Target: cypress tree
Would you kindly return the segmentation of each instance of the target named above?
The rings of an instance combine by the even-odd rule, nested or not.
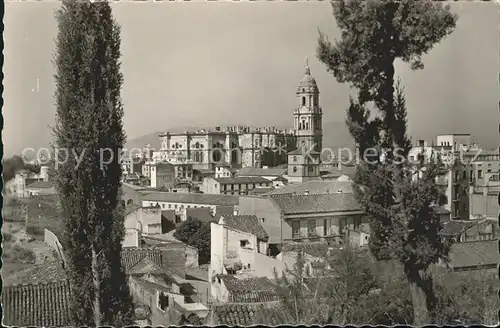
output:
[[[104,1],[98,2],[63,0],[61,8],[57,12],[58,32],[55,57],[56,107],[55,145],[59,150],[61,164],[57,171],[57,187],[61,196],[61,205],[64,215],[64,242],[66,246],[68,271],[72,293],[71,313],[74,326],[95,326],[106,325],[123,326],[133,323],[133,304],[120,258],[121,244],[124,237],[123,214],[120,191],[121,168],[118,159],[125,140],[122,124],[123,111],[120,96],[122,77],[120,70],[120,28],[113,19],[110,5]]]
[[[419,165],[424,167],[411,167],[406,159],[410,148],[410,140],[407,136],[406,125],[406,105],[402,87],[396,83],[394,63],[397,58],[411,65],[412,69],[423,69],[422,57],[454,29],[457,17],[447,7],[433,1],[358,1],[339,0],[332,3],[334,17],[341,31],[341,38],[333,44],[320,32],[317,52],[319,58],[340,83],[349,83],[357,92],[356,97],[351,98],[347,114],[347,124],[363,156],[357,170],[355,194],[369,216],[371,229],[370,248],[373,255],[379,260],[396,259],[402,263],[411,290],[414,313],[414,325],[430,324],[435,299],[429,267],[441,258],[446,258],[449,248],[439,236],[440,224],[431,207],[441,201],[441,194],[435,183],[439,168],[437,164]],[[415,179],[415,169],[421,173],[421,178]],[[368,106],[376,110],[371,113]]]

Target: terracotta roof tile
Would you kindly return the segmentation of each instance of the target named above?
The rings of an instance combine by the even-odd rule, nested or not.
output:
[[[258,176],[263,177],[268,176],[273,177],[271,176],[281,177],[287,173],[287,168],[277,167],[279,168],[269,168],[265,169],[265,168],[244,167],[238,171],[237,175],[241,177],[246,176]]]
[[[244,303],[263,302],[278,301],[279,299],[274,285],[267,277],[255,277],[243,279],[239,279],[229,275],[223,275],[221,278],[229,293],[229,303]]]
[[[65,280],[67,279],[67,275],[60,262],[56,261],[52,261],[36,265],[35,265],[24,270],[17,272],[11,276],[3,279],[4,286],[8,285],[31,284],[48,283],[52,282]]]
[[[285,214],[310,213],[338,212],[361,211],[362,209],[353,194],[339,194],[320,194],[298,195],[292,195],[288,194],[284,195],[272,195],[271,198]]]
[[[450,265],[455,269],[485,265],[495,265],[500,261],[500,257],[498,253],[498,240],[490,240],[488,241],[483,241],[459,243],[454,244],[451,248],[449,256],[450,258]]]
[[[70,319],[70,286],[68,280],[43,284],[7,286],[4,286],[2,291],[3,325],[14,326],[23,326],[68,327]]]
[[[444,236],[454,237],[467,230],[477,224],[479,222],[473,221],[452,220],[443,224],[443,230],[441,230],[441,235]]]
[[[240,231],[252,234],[256,236],[262,240],[267,240],[269,237],[262,225],[261,225],[257,216],[253,215],[223,215],[225,225],[230,228]]]
[[[315,257],[323,258],[327,255],[329,250],[329,246],[327,242],[287,242],[282,245],[282,252],[298,252],[302,251],[305,253]]]
[[[221,184],[241,184],[262,183],[271,183],[271,180],[266,179],[262,177],[256,176],[253,176],[249,177],[234,177],[218,178],[213,178]]]
[[[302,183],[289,184],[286,186],[277,189],[270,192],[269,195],[284,194],[302,194],[306,193],[306,191],[310,194],[319,194],[338,193],[339,189],[344,193],[353,193],[353,183],[348,181],[328,180],[313,180]]]
[[[232,303],[212,305],[212,310],[214,317],[213,325],[242,326],[249,326],[265,322],[267,323],[271,322],[271,325],[278,325],[283,322],[280,316],[280,308],[276,301],[271,303],[249,304],[238,304]]]

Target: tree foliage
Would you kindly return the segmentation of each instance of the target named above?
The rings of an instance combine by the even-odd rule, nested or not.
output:
[[[174,233],[174,237],[179,240],[185,243],[198,249],[199,262],[204,263],[210,259],[211,251],[211,227],[209,222],[202,221],[198,219],[189,217],[179,226]]]
[[[54,129],[56,147],[68,150],[69,158],[57,169],[57,187],[61,195],[61,204],[65,219],[64,226],[68,257],[68,271],[72,288],[72,319],[75,326],[93,326],[106,325],[121,326],[132,324],[134,309],[125,274],[120,262],[121,246],[124,235],[123,208],[120,201],[120,180],[122,172],[118,159],[125,140],[122,124],[123,111],[120,96],[122,77],[120,70],[120,28],[113,19],[109,4],[104,1],[95,2],[64,0],[56,15],[59,30],[56,41],[55,65],[56,99],[56,125]],[[75,152],[83,155],[78,166]]]
[[[357,197],[369,215],[371,228],[370,249],[377,259],[399,259],[403,265],[412,293],[415,325],[429,324],[431,312],[436,300],[431,277],[428,271],[430,265],[447,255],[449,248],[439,237],[440,224],[431,207],[443,199],[434,182],[439,170],[438,164],[425,165],[425,169],[417,168],[423,174],[416,180],[413,169],[406,159],[411,146],[407,131],[406,105],[402,85],[396,81],[394,63],[398,59],[410,64],[413,69],[423,69],[422,56],[428,52],[454,29],[457,17],[447,7],[435,1],[332,1],[334,17],[341,31],[341,38],[332,43],[320,32],[317,51],[318,57],[339,82],[348,84],[357,90],[357,97],[351,97],[346,121],[363,157],[355,179]],[[368,149],[372,158],[366,158]],[[371,113],[369,105],[376,110]]]
[[[21,170],[24,169],[36,174],[40,172],[40,166],[33,164],[25,163],[24,159],[20,156],[16,155],[10,158],[2,160],[3,168],[4,183],[14,178],[16,173]]]

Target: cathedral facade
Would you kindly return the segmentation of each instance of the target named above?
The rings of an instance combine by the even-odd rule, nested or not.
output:
[[[168,132],[159,134],[161,141],[161,149],[153,155],[155,159],[164,161],[191,162],[194,169],[212,169],[214,164],[227,163],[234,167],[257,167],[282,165],[287,163],[287,152],[293,151],[299,147],[307,149],[313,148],[320,152],[322,145],[322,110],[319,105],[319,90],[315,80],[312,76],[308,66],[306,64],[305,73],[296,90],[297,106],[293,113],[293,128],[282,130],[272,127],[253,128],[248,126],[229,126],[224,128],[216,127],[214,129],[180,133],[172,133]]]

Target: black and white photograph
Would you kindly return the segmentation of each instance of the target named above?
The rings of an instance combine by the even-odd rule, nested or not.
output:
[[[2,258],[2,326],[78,327],[175,326],[385,325],[492,326],[500,324],[500,240],[500,1],[366,0],[38,0],[4,1],[2,165],[3,169]]]

